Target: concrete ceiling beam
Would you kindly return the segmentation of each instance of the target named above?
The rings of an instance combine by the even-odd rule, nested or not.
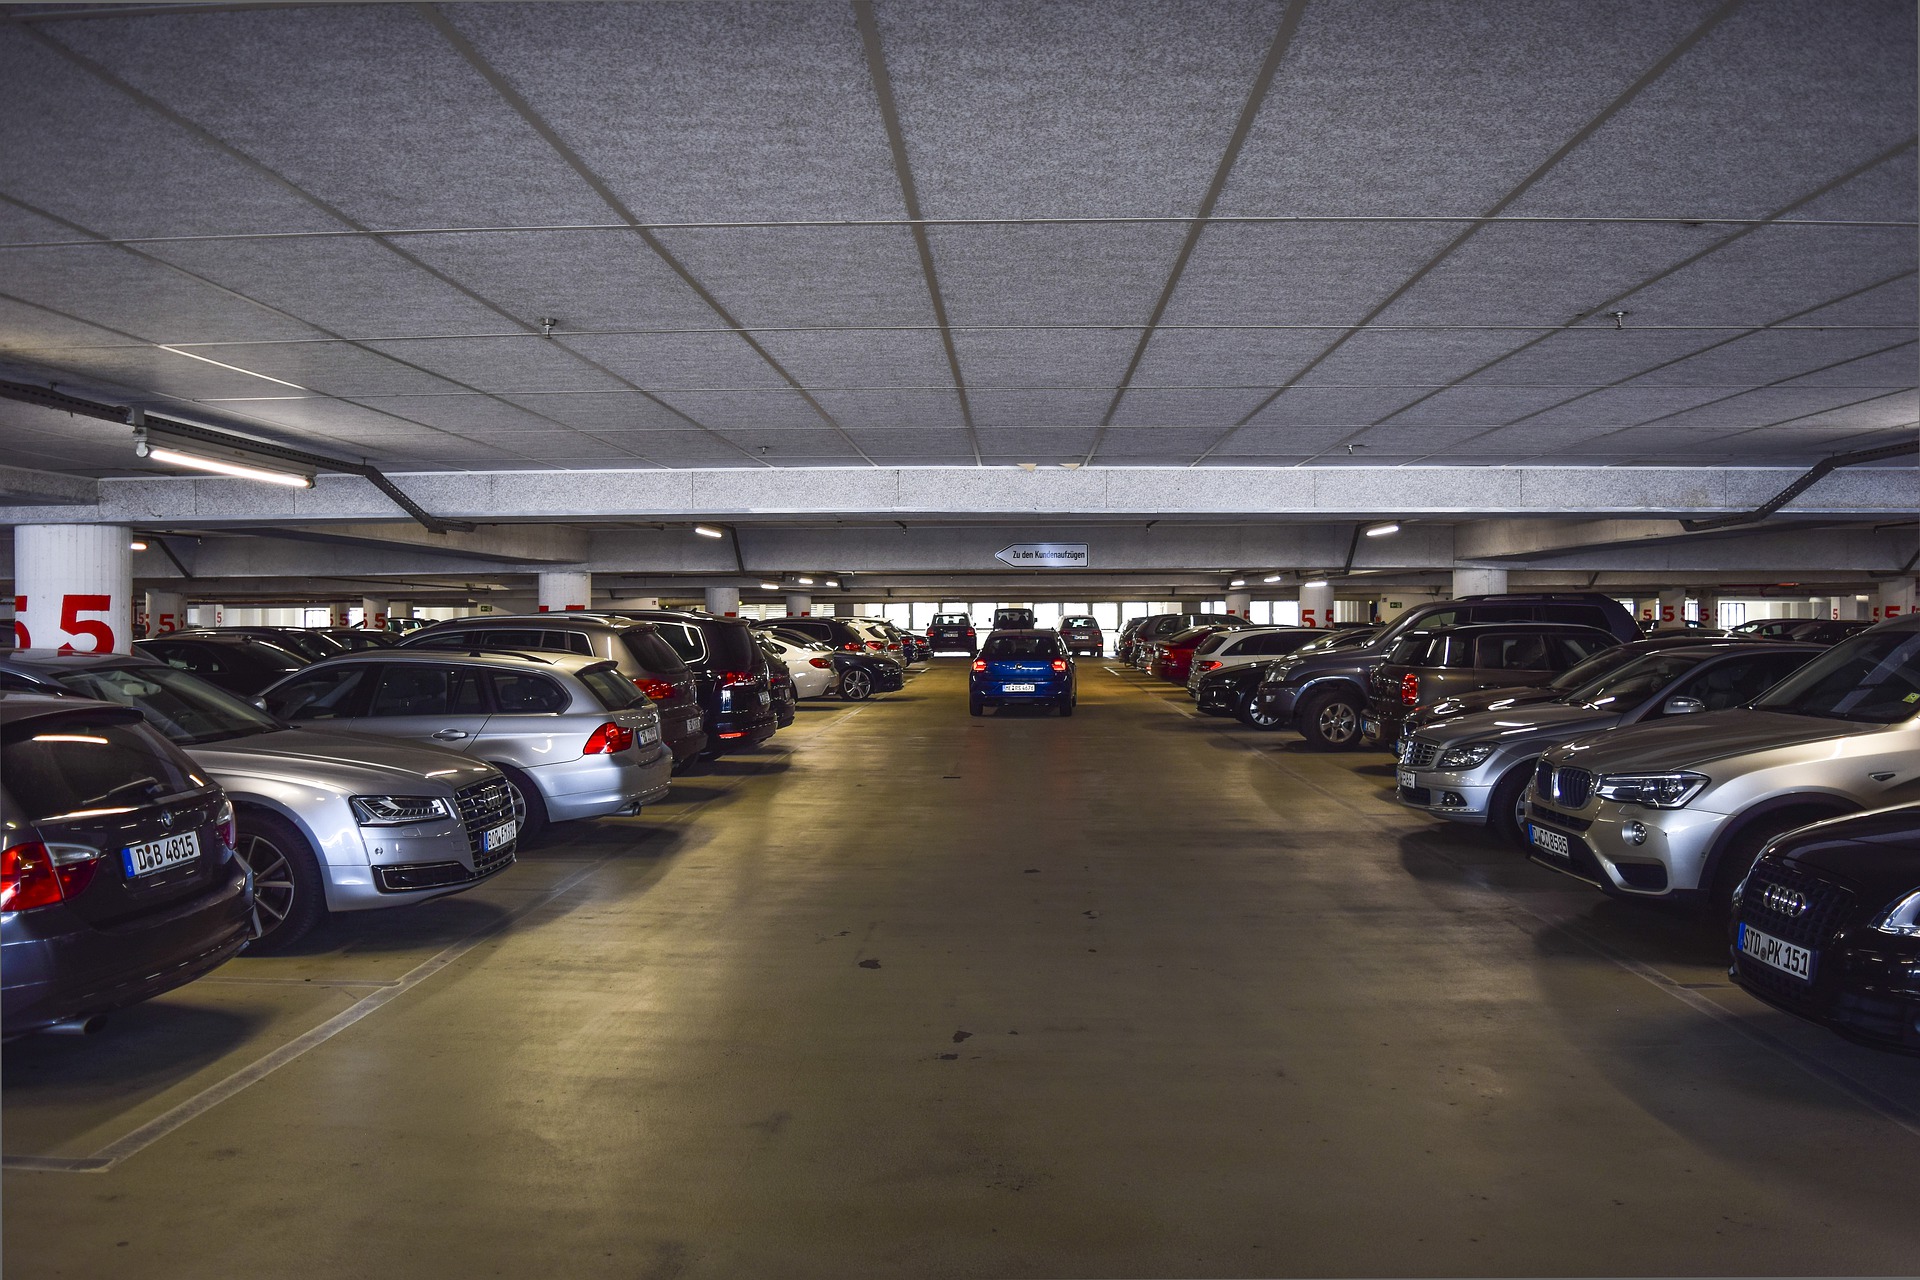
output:
[[[243,530],[268,538],[342,546],[417,551],[469,560],[522,564],[574,564],[587,557],[590,539],[587,530],[565,526],[536,524],[491,525],[469,532],[434,533],[415,523],[381,523],[304,525],[269,525]]]
[[[0,465],[0,504],[10,508],[27,508],[54,506],[66,509],[76,507],[91,508],[100,501],[100,482],[95,479],[14,466]],[[25,519],[8,521],[8,523],[27,523]]]

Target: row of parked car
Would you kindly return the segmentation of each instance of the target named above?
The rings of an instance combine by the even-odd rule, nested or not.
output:
[[[690,611],[556,613],[460,619],[395,635],[347,630],[250,627],[186,630],[135,642],[132,654],[80,654],[28,649],[0,654],[0,996],[0,1034],[90,1029],[105,1012],[189,981],[244,948],[261,954],[290,948],[330,913],[392,907],[464,891],[498,874],[551,824],[638,811],[668,795],[672,777],[701,759],[762,743],[791,722],[802,698],[862,699],[902,688],[909,665],[927,656],[921,642],[876,619],[785,618],[749,623]]]
[[[1391,751],[1397,802],[1441,820],[1481,827],[1538,863],[1617,898],[1700,907],[1727,924],[1732,979],[1761,999],[1868,1044],[1920,1054],[1920,619],[1868,624],[1773,619],[1728,631],[1693,628],[1645,633],[1618,602],[1594,593],[1480,596],[1419,606],[1387,625],[1334,630],[1256,627],[1230,615],[1158,615],[1133,622],[1120,638],[1121,659],[1186,688],[1204,714],[1235,717],[1257,730],[1296,730],[1311,749]]]

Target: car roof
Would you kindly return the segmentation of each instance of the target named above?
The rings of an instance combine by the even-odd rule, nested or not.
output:
[[[141,653],[64,653],[54,649],[33,648],[0,652],[0,661],[10,665],[33,668],[85,669],[97,667],[136,666],[161,667],[169,664]]]
[[[523,628],[534,626],[586,629],[600,628],[622,630],[637,628],[654,629],[653,622],[597,611],[569,610],[558,612],[526,614],[473,616],[459,619],[450,619],[420,630],[444,631],[501,625]]]
[[[115,703],[55,694],[0,692],[0,725],[10,726],[31,721],[81,713],[104,714],[103,718],[131,723],[144,719],[138,710]]]
[[[1040,628],[998,628],[991,633],[990,638],[1005,636],[1042,636],[1057,639],[1057,632],[1050,629]]]
[[[458,662],[512,670],[557,672],[570,675],[590,667],[612,666],[609,661],[598,656],[559,651],[526,652],[496,649],[465,651],[458,649],[418,649],[396,648],[369,650],[326,658],[303,669],[300,674],[319,668],[353,664]]]
[[[1523,631],[1597,633],[1612,636],[1604,629],[1586,624],[1532,620],[1518,620],[1507,622],[1480,622],[1427,627],[1423,626],[1412,628],[1405,634],[1470,634],[1503,631]]]

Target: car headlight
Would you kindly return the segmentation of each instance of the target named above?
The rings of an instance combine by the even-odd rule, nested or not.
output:
[[[1885,933],[1911,937],[1920,937],[1920,891],[1916,891],[1895,903],[1875,920],[1872,927],[1876,930]]]
[[[375,795],[350,797],[350,803],[361,825],[376,826],[397,826],[454,817],[451,806],[445,798],[427,796]]]
[[[1711,780],[1705,776],[1690,771],[1658,774],[1602,776],[1594,790],[1600,798],[1652,808],[1681,808],[1698,794]]]
[[[1442,770],[1462,770],[1475,768],[1484,763],[1496,749],[1497,743],[1479,743],[1450,749],[1440,754],[1435,766]]]

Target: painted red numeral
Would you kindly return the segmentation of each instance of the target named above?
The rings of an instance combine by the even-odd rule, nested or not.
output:
[[[111,596],[103,594],[70,594],[63,597],[60,628],[71,637],[89,636],[95,641],[90,650],[76,650],[71,641],[61,644],[60,653],[86,652],[107,653],[114,651],[115,639],[110,623],[102,620],[80,618],[80,613],[106,613],[111,611]]]
[[[21,595],[15,597],[14,605],[15,611],[14,625],[15,647],[19,649],[27,649],[32,647],[25,619],[28,602],[28,597]]]

